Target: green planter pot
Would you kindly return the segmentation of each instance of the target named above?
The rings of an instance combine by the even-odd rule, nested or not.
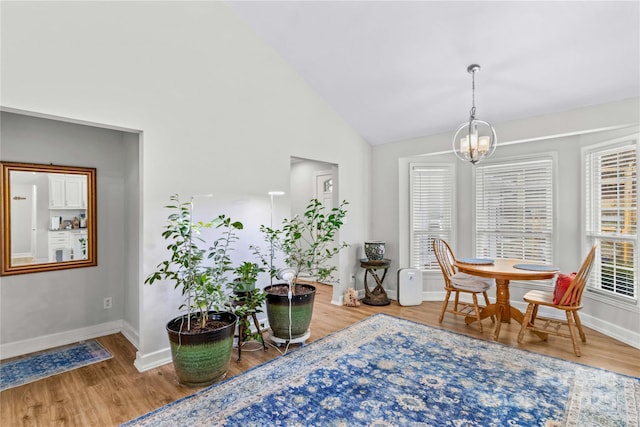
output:
[[[316,288],[314,286],[306,284],[299,284],[295,285],[296,291],[291,300],[291,335],[289,328],[289,320],[290,306],[286,288],[288,288],[288,284],[277,284],[266,287],[264,290],[267,294],[266,303],[266,308],[268,320],[272,335],[277,338],[284,340],[291,340],[305,335],[310,325]]]
[[[166,328],[169,336],[174,367],[180,384],[189,387],[201,387],[209,385],[221,379],[226,375],[232,351],[234,335],[237,319],[235,314],[228,312],[209,312],[209,319],[224,322],[224,326],[209,331],[194,333],[180,332],[180,326],[187,323],[184,316],[175,318],[168,323]]]

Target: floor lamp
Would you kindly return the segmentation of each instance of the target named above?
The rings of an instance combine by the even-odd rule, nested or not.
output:
[[[268,194],[270,197],[270,227],[273,231],[273,220],[274,200],[274,196],[281,196],[286,193],[282,191],[269,191]],[[270,262],[269,266],[270,268],[269,272],[270,276],[270,284],[273,285],[273,274],[272,276],[273,269],[274,249],[273,245],[273,241],[270,241]]]

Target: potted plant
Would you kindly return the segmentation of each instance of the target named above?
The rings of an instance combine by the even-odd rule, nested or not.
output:
[[[254,246],[254,252],[258,255],[264,266],[268,268],[272,278],[278,276],[278,270],[272,263],[274,251],[283,254],[283,263],[289,268],[288,283],[274,284],[263,289],[267,295],[266,309],[272,336],[277,341],[290,342],[297,339],[305,340],[311,319],[316,288],[310,283],[328,281],[338,281],[333,277],[337,267],[328,263],[342,249],[349,246],[345,243],[336,243],[335,239],[347,213],[344,207],[348,204],[345,200],[337,207],[326,212],[324,205],[318,199],[311,199],[303,215],[284,219],[280,230],[262,225],[260,230],[269,246],[268,250],[262,250]]]
[[[171,320],[166,326],[169,337],[174,367],[180,383],[187,386],[198,387],[208,385],[222,378],[226,374],[232,350],[237,317],[232,310],[232,299],[225,291],[229,279],[226,275],[231,269],[230,253],[233,244],[238,239],[235,231],[244,228],[240,222],[235,222],[225,215],[221,215],[208,222],[192,222],[192,202],[181,202],[177,194],[170,198],[175,203],[166,207],[173,210],[161,236],[170,243],[166,246],[171,256],[157,265],[157,269],[146,278],[145,283],[152,284],[161,280],[170,280],[176,289],[180,289],[186,301],[178,308],[186,312]],[[205,229],[216,229],[219,235],[208,248],[200,233]]]
[[[260,267],[257,263],[246,261],[232,270],[235,276],[234,281],[230,284],[233,290],[237,294],[254,290],[259,274],[266,271],[264,268]]]
[[[235,278],[229,285],[233,291],[234,295],[234,311],[238,318],[238,360],[241,360],[241,353],[244,343],[252,340],[261,342],[265,352],[267,349],[262,336],[262,330],[257,318],[257,314],[262,312],[262,307],[266,298],[266,294],[260,289],[256,287],[258,275],[266,270],[253,262],[245,261],[233,270]],[[251,329],[250,319],[252,319],[256,328],[255,333]]]

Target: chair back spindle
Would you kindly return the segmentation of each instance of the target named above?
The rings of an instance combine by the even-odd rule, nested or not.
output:
[[[441,239],[433,239],[433,250],[442,271],[446,289],[452,288],[450,280],[453,275],[457,272],[455,265],[454,267],[455,257],[451,249],[447,242]]]
[[[581,306],[581,299],[586,283],[591,271],[595,257],[596,249],[596,245],[594,245],[584,260],[579,270],[562,297],[559,304],[563,306]]]

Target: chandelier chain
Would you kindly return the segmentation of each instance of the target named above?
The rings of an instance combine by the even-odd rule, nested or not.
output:
[[[472,77],[472,107],[470,110],[470,116],[471,120],[474,120],[475,118],[476,109],[475,104],[475,70],[471,71]]]

